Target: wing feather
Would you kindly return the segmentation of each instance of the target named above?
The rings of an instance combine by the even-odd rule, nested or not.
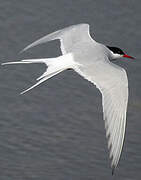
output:
[[[89,25],[87,24],[76,24],[78,25],[73,25],[57,31],[49,34],[37,40],[23,49],[21,52],[28,50],[28,49],[38,45],[41,44],[54,40],[59,39],[61,43],[61,50],[63,54],[65,54],[71,51],[72,46],[77,43],[81,41],[85,41],[92,40],[89,33]]]
[[[126,71],[122,68],[114,64],[109,61],[105,60],[96,65],[95,64],[87,67],[82,67],[78,69],[80,70],[76,70],[81,76],[95,84],[102,94],[103,113],[103,117],[105,121],[106,135],[108,139],[108,147],[110,151],[110,158],[112,159],[111,164],[112,169],[113,167],[113,172],[116,167],[119,161],[123,145],[125,131],[126,121],[126,115],[128,99],[128,81],[126,73]]]

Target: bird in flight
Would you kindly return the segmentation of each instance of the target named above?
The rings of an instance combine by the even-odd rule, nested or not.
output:
[[[126,71],[122,68],[111,61],[122,57],[134,59],[134,58],[124,53],[121,49],[116,47],[106,46],[102,44],[97,42],[91,38],[89,31],[89,24],[76,24],[57,31],[47,35],[29,45],[21,51],[23,52],[30,48],[43,43],[54,40],[59,39],[60,41],[60,46],[62,54],[61,56],[53,58],[33,59],[28,59],[17,62],[11,62],[3,63],[2,65],[10,64],[33,63],[44,63],[47,67],[46,71],[37,79],[38,82],[34,85],[21,93],[22,94],[32,89],[50,78],[67,69],[72,69],[75,71],[87,80],[94,84],[100,91],[102,95],[103,117],[105,124],[106,132],[106,136],[108,140],[108,148],[110,152],[111,165],[112,169],[112,174],[114,173],[114,169],[116,168],[119,161],[123,145],[125,132],[126,122],[126,116],[128,100],[128,81]]]

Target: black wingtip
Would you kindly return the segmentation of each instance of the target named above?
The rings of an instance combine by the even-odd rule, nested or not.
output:
[[[115,171],[115,167],[113,167],[112,170],[112,176],[113,176]]]

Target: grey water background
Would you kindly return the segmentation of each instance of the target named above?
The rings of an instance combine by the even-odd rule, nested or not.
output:
[[[141,180],[141,124],[141,58],[141,0],[136,0],[116,1],[110,0],[104,1],[94,0],[76,0],[78,1],[54,0],[50,1],[46,0],[0,0],[0,56],[1,62],[31,58],[55,57],[60,55],[59,42],[56,41],[33,48],[20,55],[19,51],[32,42],[41,37],[53,31],[73,24],[84,23],[89,23],[92,37],[98,41],[108,45],[120,47],[131,56],[136,56],[136,60],[121,59],[115,62],[125,68],[128,74],[130,95],[127,117],[127,125],[125,142],[120,162],[114,176],[111,175],[110,162],[108,157],[107,142],[105,136],[104,122],[102,118],[101,93],[91,84],[72,71],[66,71],[51,79],[24,95],[18,95],[21,91],[35,83],[35,79],[44,72],[46,66],[37,64],[31,65],[17,65],[0,67],[0,180],[94,180],[107,180],[111,179],[126,180]]]

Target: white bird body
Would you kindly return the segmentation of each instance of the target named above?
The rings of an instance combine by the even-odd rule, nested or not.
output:
[[[126,73],[124,69],[112,63],[113,62],[109,61],[115,58],[123,57],[119,54],[114,53],[107,47],[97,42],[90,37],[89,32],[89,24],[81,24],[77,25],[74,25],[55,32],[48,35],[36,41],[30,45],[26,47],[23,51],[24,51],[32,47],[52,40],[59,39],[61,42],[61,50],[63,55],[59,57],[55,58],[35,59],[23,60],[19,62],[14,62],[2,63],[4,64],[27,63],[44,63],[49,67],[44,74],[36,80],[39,80],[35,85],[28,89],[23,92],[24,93],[28,91],[38,85],[44,81],[65,70],[70,68],[74,70],[86,79],[92,83],[95,84],[102,94],[102,99],[104,119],[105,121],[106,135],[108,138],[108,146],[110,150],[110,158],[112,158],[112,162],[111,165],[113,169],[117,166],[121,153],[123,145],[125,131],[126,121],[126,115],[128,99],[128,81]]]

